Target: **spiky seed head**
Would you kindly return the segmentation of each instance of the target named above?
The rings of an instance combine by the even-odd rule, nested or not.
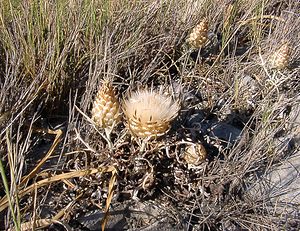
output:
[[[286,43],[284,43],[278,50],[274,52],[270,59],[271,67],[275,69],[281,69],[285,68],[288,64],[290,59],[290,46],[288,42]]]
[[[198,165],[205,161],[205,160],[207,157],[207,153],[205,147],[200,143],[192,143],[188,145],[185,150],[184,155],[183,157],[186,162],[191,165]]]
[[[171,125],[171,121],[176,117],[180,109],[180,105],[178,101],[173,100],[173,98],[160,92],[153,90],[143,89],[145,90],[139,90],[130,94],[123,102],[122,106],[127,122],[128,127],[132,134],[138,137],[145,139],[151,140],[164,135],[169,130]]]
[[[92,118],[96,124],[98,126],[102,128],[111,128],[121,120],[120,107],[118,99],[112,86],[110,82],[103,82],[103,83],[98,91],[94,101],[93,103],[92,114]]]
[[[208,39],[208,23],[207,19],[204,19],[194,28],[193,29],[189,36],[187,40],[188,43],[195,48],[200,48],[205,44]]]

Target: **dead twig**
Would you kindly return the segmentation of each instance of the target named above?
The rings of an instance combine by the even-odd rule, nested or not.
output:
[[[252,21],[263,19],[274,19],[278,21],[285,22],[285,20],[283,18],[272,15],[261,15],[263,16],[258,16],[250,18],[246,20],[243,20],[239,22],[240,26],[245,25],[251,22]]]
[[[52,154],[58,144],[63,133],[63,131],[59,129],[60,130],[52,130],[48,129],[47,131],[46,129],[46,133],[51,134],[55,134],[56,136],[54,141],[52,145],[46,155],[37,165],[27,176],[23,177],[19,185],[20,188],[22,186],[37,173],[42,166],[48,159]],[[41,132],[45,132],[45,130],[43,129],[39,129],[35,131]]]

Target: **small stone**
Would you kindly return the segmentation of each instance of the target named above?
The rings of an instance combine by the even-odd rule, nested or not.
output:
[[[212,126],[210,131],[209,136],[214,137],[216,137],[221,140],[227,142],[234,144],[240,137],[242,133],[243,132],[239,129],[231,125],[224,123],[220,123],[213,126]]]
[[[249,196],[254,197],[260,199],[267,199],[272,201],[275,203],[281,202],[299,204],[300,202],[300,180],[299,176],[300,166],[300,151],[294,155],[286,160],[283,160],[281,164],[272,168],[264,174],[262,178],[257,180],[248,191]]]

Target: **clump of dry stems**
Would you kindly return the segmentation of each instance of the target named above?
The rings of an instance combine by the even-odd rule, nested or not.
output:
[[[103,1],[85,1],[81,4],[70,4],[72,8],[66,8],[67,1],[53,1],[49,4],[40,4],[41,1],[27,1],[23,4],[10,0],[0,2],[0,132],[1,175],[5,182],[7,196],[2,209],[7,208],[7,199],[14,199],[11,209],[0,217],[0,226],[12,227],[12,217],[18,226],[29,218],[33,220],[46,211],[54,214],[65,202],[59,194],[63,190],[73,200],[70,208],[77,219],[87,215],[81,212],[91,207],[80,205],[90,199],[90,194],[100,197],[107,195],[106,213],[111,203],[118,203],[113,194],[127,194],[128,188],[153,189],[155,202],[165,201],[175,205],[180,222],[194,220],[187,229],[204,230],[238,230],[242,229],[253,230],[264,228],[287,229],[282,222],[290,223],[291,214],[276,212],[281,204],[276,202],[276,209],[269,205],[270,200],[262,201],[257,197],[246,199],[245,189],[275,165],[273,141],[280,137],[290,136],[288,124],[293,122],[286,114],[298,107],[299,93],[292,90],[293,86],[299,87],[299,66],[281,73],[288,87],[283,91],[277,86],[269,90],[266,96],[263,92],[263,81],[267,76],[267,71],[260,66],[256,69],[257,44],[279,38],[281,29],[288,31],[286,40],[295,45],[299,40],[299,18],[292,18],[300,11],[297,1],[281,4],[274,0],[266,1],[250,1],[222,4],[218,1]],[[140,159],[136,158],[137,146],[124,136],[118,138],[118,145],[113,146],[110,136],[121,119],[121,108],[123,109],[125,122],[130,133],[144,144],[167,135],[181,108],[179,101],[161,91],[150,89],[138,90],[129,94],[120,102],[111,81],[103,81],[93,101],[92,110],[88,112],[96,79],[96,70],[106,74],[111,66],[121,89],[132,89],[137,82],[150,83],[155,87],[169,81],[183,83],[188,82],[188,91],[201,93],[200,103],[185,107],[174,132],[158,150],[147,150]],[[34,141],[45,140],[51,145],[53,137],[26,132],[28,127],[43,127],[48,118],[48,114],[66,117],[66,132],[61,128],[48,153],[56,153],[42,172],[36,158],[46,146]],[[200,52],[201,60],[193,65],[187,65],[189,56],[177,57],[181,52],[176,44],[188,43],[192,48],[203,48],[208,42],[208,27],[215,36],[216,42]],[[90,137],[90,125],[75,112],[76,104],[85,113],[90,112],[95,125],[104,131],[112,152],[108,153],[103,147],[101,139]],[[281,70],[287,67],[291,59],[291,46],[286,42],[267,60],[272,68]],[[241,102],[241,85],[232,83],[236,76],[246,86],[255,86],[255,101],[249,110],[236,110],[237,104]],[[230,128],[243,131],[240,139],[233,143],[214,136],[211,131],[212,124],[226,124]],[[24,165],[28,161],[36,181],[24,188],[20,187],[26,176]],[[70,196],[85,182],[83,193],[90,191],[87,198]],[[193,136],[192,141],[179,151],[185,135]],[[39,202],[53,200],[52,195],[59,202],[51,207]],[[199,11],[211,19],[209,25],[207,19],[198,22]],[[289,99],[275,109],[276,101],[285,97]],[[293,59],[299,56],[299,45],[293,48]],[[196,25],[186,39],[185,34],[191,25]],[[78,142],[75,135],[78,130],[84,142]],[[145,164],[144,173],[135,162]],[[117,167],[97,168],[112,163]],[[108,193],[102,188],[110,181]],[[69,215],[65,215],[61,220],[69,222]],[[33,206],[23,207],[31,201],[35,202]],[[13,206],[19,211],[14,218]],[[58,103],[51,104],[50,99],[57,99]],[[62,106],[70,110],[62,113]],[[73,178],[80,178],[79,184]],[[233,101],[232,89],[236,97]],[[9,158],[18,160],[12,163]],[[118,176],[118,184],[114,183]]]

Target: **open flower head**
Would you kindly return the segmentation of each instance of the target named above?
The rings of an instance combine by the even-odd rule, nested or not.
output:
[[[123,110],[126,117],[128,126],[132,134],[138,137],[146,139],[154,139],[163,135],[167,133],[171,126],[171,122],[178,114],[180,107],[179,102],[174,100],[171,96],[166,95],[154,90],[149,90],[145,89],[143,90],[139,90],[130,94],[127,99],[124,100],[123,105]]]
[[[97,126],[104,128],[108,128],[112,129],[113,126],[119,122],[121,118],[120,115],[120,108],[119,104],[118,99],[112,86],[110,82],[104,82],[97,93],[97,94],[93,103],[92,116],[92,118],[95,122]]]

